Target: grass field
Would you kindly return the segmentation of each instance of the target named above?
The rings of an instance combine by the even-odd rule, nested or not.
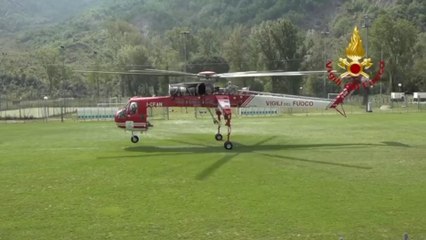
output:
[[[116,129],[113,122],[65,122],[0,124],[0,239],[248,239],[338,239],[340,235],[348,239],[402,239],[403,232],[409,232],[411,239],[426,239],[426,113],[382,114],[352,114],[346,119],[336,115],[294,116],[234,119],[233,137],[234,149],[230,152],[214,139],[215,130],[210,120],[182,120],[156,121],[153,130],[144,135],[138,144],[131,144],[129,134]]]

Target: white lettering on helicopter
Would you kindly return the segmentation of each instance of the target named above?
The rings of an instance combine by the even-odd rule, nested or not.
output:
[[[147,107],[163,107],[163,103],[161,102],[149,102],[148,104],[147,102]]]
[[[307,107],[314,106],[314,102],[312,101],[302,101],[298,100],[300,101],[293,101],[293,106],[303,107]]]
[[[284,106],[288,106],[291,104],[281,101],[266,101],[266,106],[275,107]]]

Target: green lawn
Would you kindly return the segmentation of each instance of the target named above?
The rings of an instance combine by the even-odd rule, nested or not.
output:
[[[156,121],[154,129],[143,136],[138,144],[131,144],[129,133],[116,129],[113,122],[77,122],[70,120],[65,122],[0,124],[0,239],[241,239],[338,239],[340,235],[348,239],[402,239],[403,232],[409,232],[411,239],[426,239],[426,113],[351,114],[347,119],[337,115],[295,116],[233,119],[233,135],[234,149],[230,152],[214,139],[215,128],[209,120],[182,120]]]

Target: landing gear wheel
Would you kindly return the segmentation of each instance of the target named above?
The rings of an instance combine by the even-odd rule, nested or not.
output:
[[[224,144],[224,148],[228,150],[232,150],[233,146],[232,142],[228,141],[227,140]]]
[[[222,134],[218,133],[215,135],[215,139],[218,141],[222,141],[223,139],[223,138]]]
[[[134,134],[131,138],[131,142],[133,143],[137,143],[139,141],[139,137],[135,135]]]

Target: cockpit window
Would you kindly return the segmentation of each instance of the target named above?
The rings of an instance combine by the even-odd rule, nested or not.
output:
[[[129,110],[130,114],[136,114],[137,110],[137,104],[136,102],[132,102],[129,107]]]
[[[126,110],[124,109],[120,109],[122,110],[118,111],[117,116],[120,118],[124,118],[126,113]]]

